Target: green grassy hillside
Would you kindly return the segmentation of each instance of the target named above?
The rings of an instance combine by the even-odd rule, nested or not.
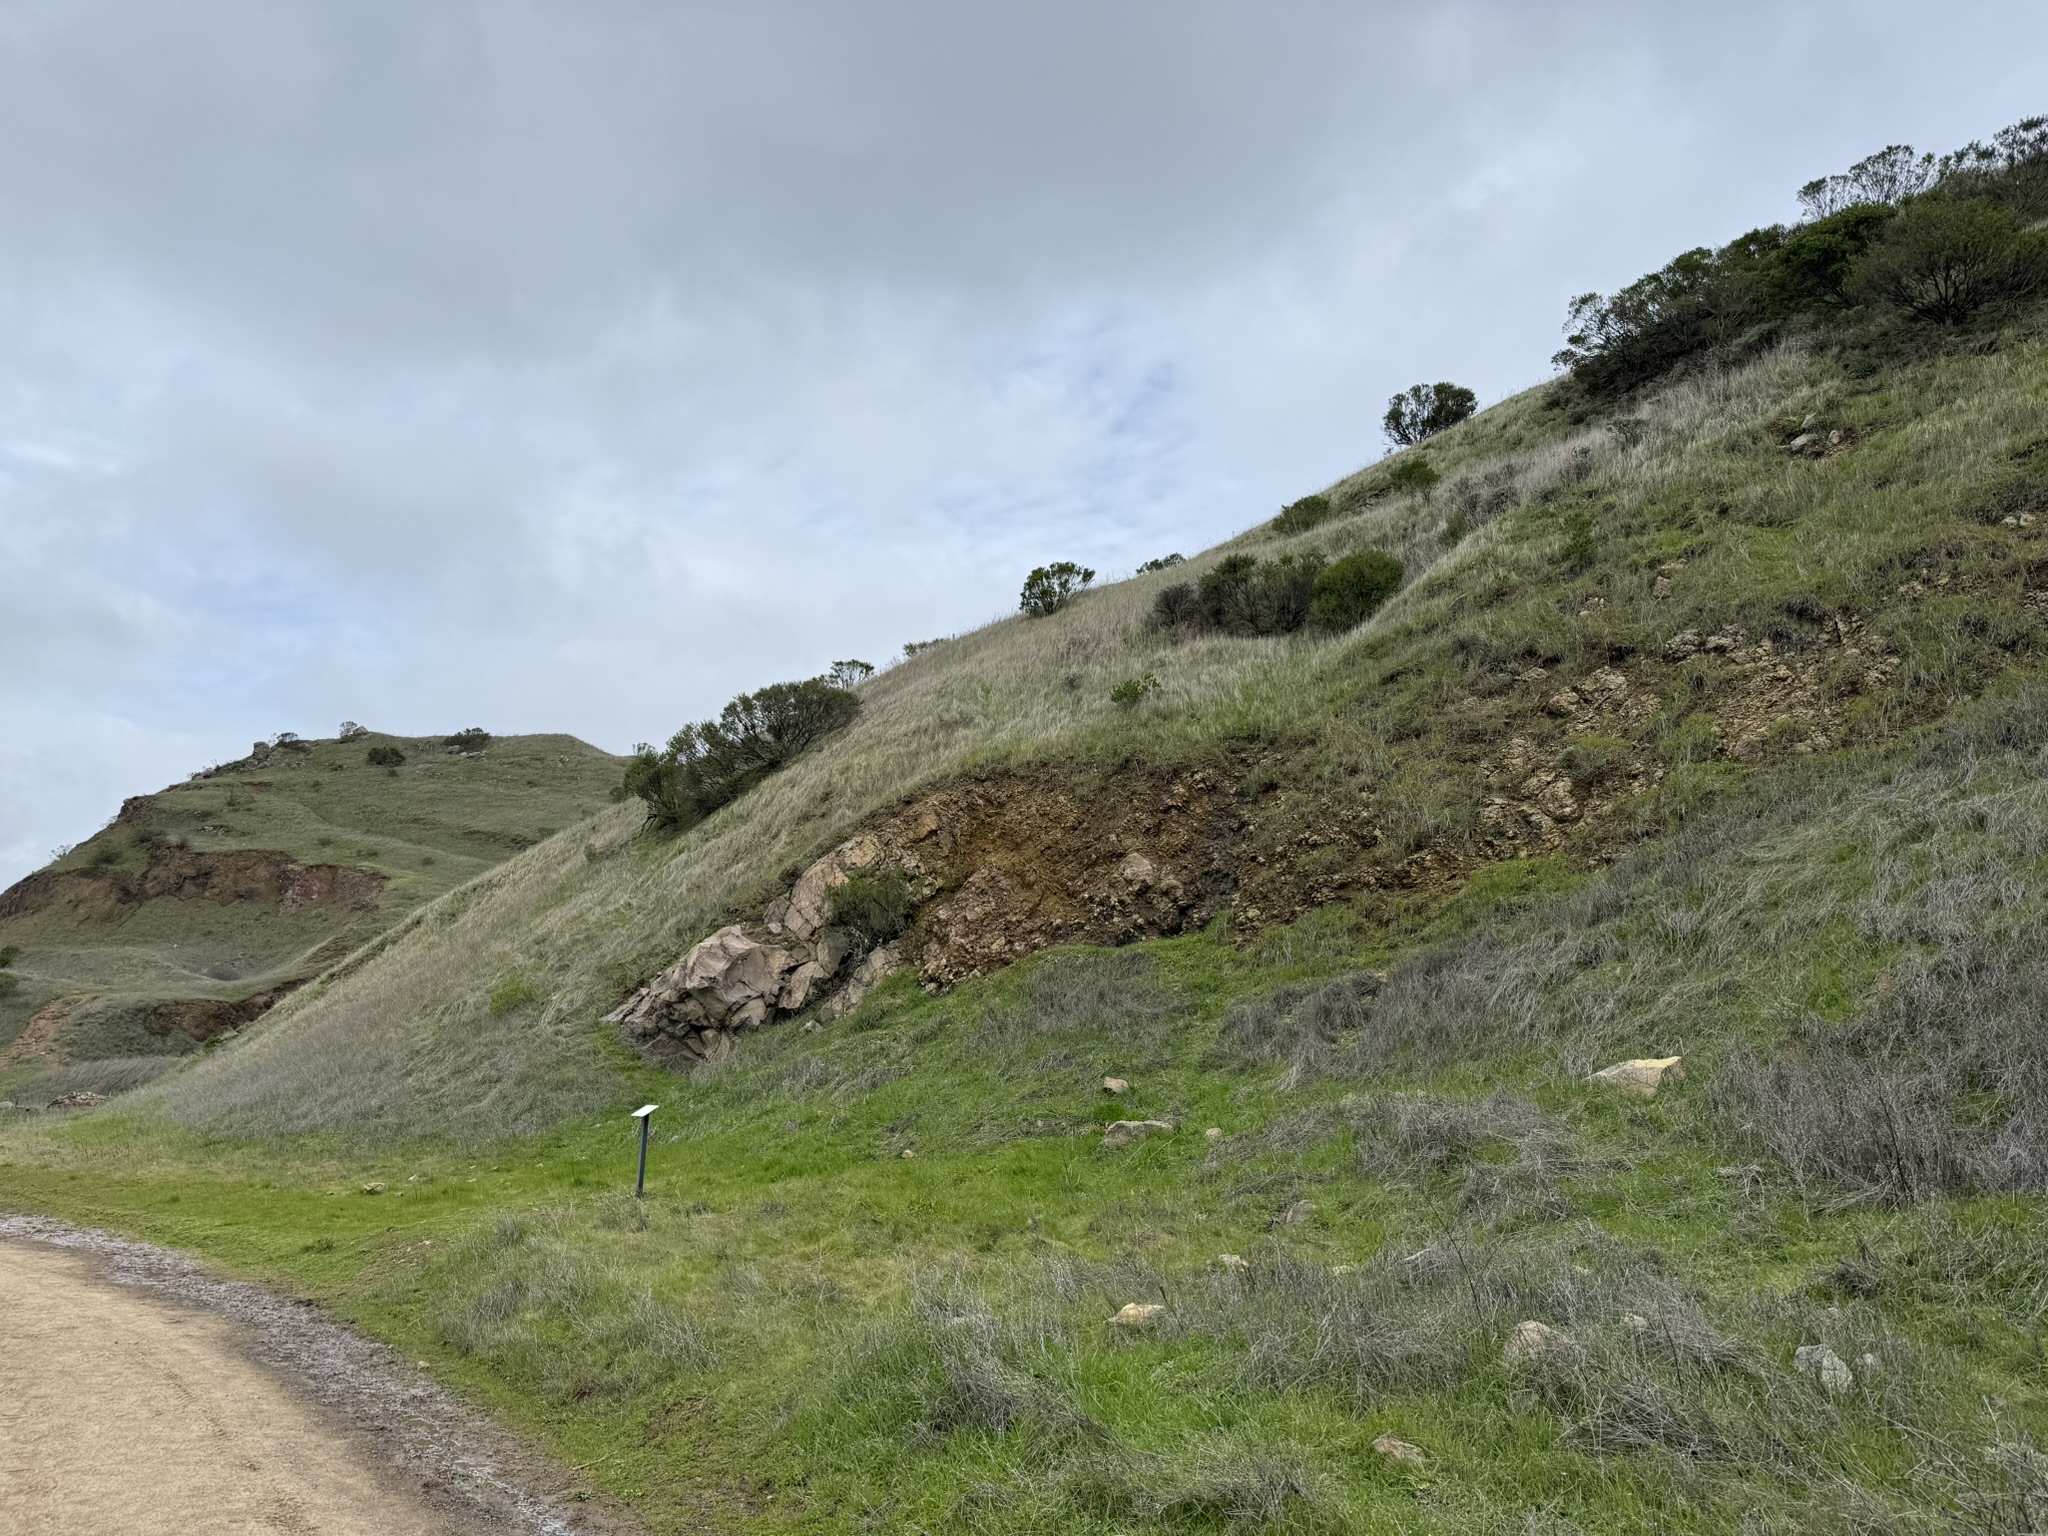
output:
[[[0,948],[11,960],[0,976],[0,1093],[36,1102],[72,1088],[113,1090],[151,1079],[185,1054],[246,1024],[284,992],[330,966],[410,912],[606,805],[619,771],[617,760],[570,736],[496,738],[479,754],[450,753],[442,738],[406,739],[370,733],[347,740],[299,742],[127,802],[107,827],[0,896]],[[368,762],[371,753],[403,756],[396,766]]]
[[[1522,395],[1329,489],[1325,519],[1294,513],[1194,559],[936,645],[864,683],[854,724],[678,837],[645,834],[637,804],[611,806],[429,903],[239,1035],[108,1108],[0,1122],[0,1200],[174,1241],[322,1299],[557,1446],[594,1494],[629,1501],[654,1530],[966,1532],[2028,1532],[2048,1520],[2048,962],[2048,329],[2038,305],[1941,325],[1866,309],[1744,331],[1624,394],[1573,377]],[[713,928],[763,914],[804,866],[859,832],[891,850],[928,823],[952,851],[926,862],[903,952],[919,959],[842,1019],[768,1025],[683,1078],[640,1061],[603,1016]],[[1229,558],[1373,548],[1399,556],[1405,585],[1367,624],[1340,635],[1181,638],[1147,621],[1160,592]],[[1134,853],[1214,895],[1144,921],[1095,874]],[[649,1199],[631,1200],[631,1106],[660,1102]],[[1619,1059],[1683,1058],[1650,1098],[1588,1079]]]

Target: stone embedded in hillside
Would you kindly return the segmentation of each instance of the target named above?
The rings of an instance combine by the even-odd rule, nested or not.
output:
[[[1226,1271],[1237,1272],[1249,1270],[1249,1262],[1240,1255],[1233,1253],[1223,1253],[1218,1255],[1217,1265]]]
[[[69,1109],[92,1108],[108,1102],[108,1096],[93,1092],[80,1090],[65,1094],[51,1101],[49,1107],[55,1109]]]
[[[1118,1120],[1105,1125],[1102,1145],[1106,1148],[1117,1148],[1143,1140],[1156,1133],[1171,1133],[1173,1129],[1172,1123],[1159,1120]]]
[[[1545,1357],[1570,1350],[1572,1346],[1568,1337],[1540,1321],[1526,1320],[1515,1325],[1503,1348],[1503,1360],[1510,1365],[1523,1365]]]
[[[1797,1370],[1814,1376],[1825,1391],[1832,1395],[1848,1391],[1855,1385],[1855,1378],[1847,1363],[1826,1344],[1799,1346],[1795,1351],[1794,1363]]]
[[[1103,1077],[1102,1082],[1102,1087],[1105,1092],[1115,1095],[1123,1095],[1129,1092],[1129,1084],[1127,1080],[1116,1077]]]
[[[1702,637],[1697,629],[1687,629],[1672,637],[1664,646],[1664,655],[1666,660],[1676,663],[1685,661],[1698,654],[1702,647]]]
[[[1279,1227],[1300,1225],[1310,1220],[1315,1214],[1318,1208],[1312,1200],[1302,1199],[1292,1203],[1275,1215],[1269,1222],[1269,1227]]]
[[[842,989],[821,1007],[817,1016],[820,1023],[831,1023],[853,1011],[877,985],[903,969],[900,951],[897,945],[885,945],[869,953],[856,968]]]
[[[1122,1307],[1110,1320],[1111,1325],[1126,1327],[1140,1327],[1152,1325],[1162,1318],[1166,1310],[1163,1304],[1149,1303],[1130,1303]]]
[[[784,981],[777,999],[778,1006],[784,1013],[799,1013],[807,1006],[811,998],[831,976],[832,969],[819,961],[811,960],[798,965]]]
[[[1634,1059],[1616,1063],[1592,1074],[1587,1080],[1592,1083],[1613,1087],[1639,1097],[1654,1097],[1662,1085],[1683,1080],[1682,1056]]]

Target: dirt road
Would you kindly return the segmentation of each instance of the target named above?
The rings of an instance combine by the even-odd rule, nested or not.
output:
[[[115,1531],[127,1536],[274,1533],[388,1536],[533,1531],[559,1536],[626,1529],[601,1510],[573,1510],[571,1480],[482,1421],[377,1346],[256,1287],[214,1281],[175,1255],[26,1218],[0,1218],[0,1534]],[[555,1494],[532,1492],[535,1479]]]

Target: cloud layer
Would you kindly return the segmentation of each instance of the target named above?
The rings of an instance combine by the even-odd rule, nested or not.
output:
[[[1726,4],[1711,11],[1615,4],[1054,3],[1004,8],[918,3],[306,3],[19,0],[0,19],[0,334],[9,338],[0,425],[0,883],[93,829],[118,803],[281,729],[327,735],[344,715],[400,731],[568,729],[616,750],[712,710],[732,691],[971,625],[1007,607],[1030,564],[1073,556],[1107,571],[1216,540],[1374,456],[1384,398],[1417,378],[1458,378],[1491,399],[1543,378],[1566,294],[1623,282],[1682,248],[1793,214],[1793,187],[1900,138],[1942,149],[2036,110],[2048,15],[2023,4],[1968,6],[1930,50],[1920,9],[1888,4]]]

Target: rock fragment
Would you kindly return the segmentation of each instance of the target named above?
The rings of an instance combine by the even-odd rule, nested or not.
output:
[[[1503,1347],[1503,1361],[1511,1366],[1528,1364],[1543,1357],[1567,1351],[1571,1348],[1571,1342],[1565,1335],[1538,1320],[1525,1320],[1515,1325]]]
[[[1403,1464],[1419,1466],[1427,1462],[1427,1456],[1420,1447],[1389,1433],[1383,1433],[1372,1440],[1372,1447],[1390,1466]]]
[[[1815,1377],[1825,1392],[1834,1395],[1850,1390],[1855,1384],[1854,1375],[1847,1363],[1826,1344],[1800,1345],[1795,1351],[1794,1363],[1795,1369]]]
[[[1131,1303],[1124,1306],[1109,1320],[1112,1326],[1127,1327],[1146,1327],[1154,1324],[1165,1314],[1164,1304],[1148,1303]]]
[[[1616,1063],[1592,1074],[1587,1080],[1592,1083],[1617,1088],[1632,1095],[1645,1098],[1654,1097],[1661,1086],[1683,1080],[1682,1056],[1666,1058],[1639,1058]]]

